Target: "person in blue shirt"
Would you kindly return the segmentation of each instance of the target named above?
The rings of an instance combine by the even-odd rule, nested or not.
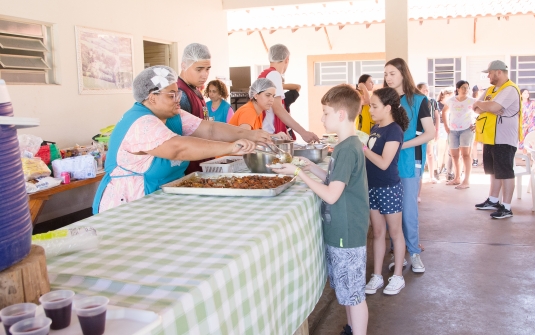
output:
[[[222,81],[218,80],[213,80],[208,83],[204,92],[204,96],[210,99],[206,104],[208,110],[208,114],[209,120],[218,122],[222,122],[227,123],[232,117],[234,113],[233,109],[230,105],[226,100],[229,95],[226,86]]]
[[[395,265],[394,275],[389,279],[389,283],[383,291],[384,294],[393,295],[398,294],[405,285],[402,272],[405,249],[405,243],[402,228],[402,211],[403,189],[398,169],[398,160],[403,140],[403,133],[408,127],[409,121],[406,111],[400,105],[400,97],[394,89],[387,87],[374,91],[370,101],[370,114],[375,125],[371,128],[370,136],[364,148],[364,154],[366,158],[366,167],[369,191],[370,207],[370,217],[373,228],[374,238],[373,248],[374,252],[374,270],[371,278],[366,287],[366,294],[375,294],[378,288],[383,287],[384,283],[381,271],[386,247],[385,246],[386,224],[394,245]]]

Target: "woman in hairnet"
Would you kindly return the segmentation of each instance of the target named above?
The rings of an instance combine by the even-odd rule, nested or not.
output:
[[[271,80],[264,78],[258,78],[251,86],[249,90],[249,95],[250,101],[238,109],[229,121],[229,124],[249,130],[253,130],[262,129],[263,120],[265,115],[265,111],[270,109],[272,107],[275,97],[276,86]],[[283,139],[291,139],[286,132],[280,132],[274,136]]]
[[[270,141],[270,134],[260,130],[251,131],[221,123],[204,121],[180,109],[179,104],[181,94],[177,86],[177,76],[173,69],[166,66],[154,66],[144,70],[134,79],[133,92],[136,102],[131,109],[124,114],[111,135],[105,168],[105,174],[96,193],[93,205],[93,213],[95,214],[138,199],[159,189],[160,185],[164,184],[184,176],[188,161],[229,154],[240,155],[254,151],[256,141],[263,142]]]

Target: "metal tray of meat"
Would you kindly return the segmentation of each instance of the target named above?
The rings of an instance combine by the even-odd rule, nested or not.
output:
[[[225,188],[197,188],[173,186],[192,178],[196,177],[203,178],[209,178],[216,179],[222,177],[233,177],[256,176],[263,176],[271,178],[276,177],[283,177],[284,175],[265,174],[253,173],[212,173],[194,172],[184,177],[161,186],[164,193],[190,195],[228,196],[240,196],[263,197],[271,197],[276,196],[284,191],[294,184],[297,178],[293,176],[292,180],[275,188],[267,189],[247,189]]]

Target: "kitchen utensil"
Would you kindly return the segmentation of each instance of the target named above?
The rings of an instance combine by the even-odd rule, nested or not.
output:
[[[313,149],[305,149],[307,148],[299,149],[295,148],[294,153],[295,157],[304,157],[315,163],[319,163],[323,161],[328,154],[329,147],[327,146],[324,147],[320,149],[315,148]]]

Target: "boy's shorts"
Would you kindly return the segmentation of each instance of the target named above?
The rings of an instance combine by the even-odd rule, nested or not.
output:
[[[383,187],[371,187],[369,190],[369,194],[370,210],[379,210],[380,214],[384,215],[397,213],[402,211],[403,195],[403,187],[400,181],[399,183],[393,186]]]
[[[365,301],[366,297],[365,293],[366,279],[366,246],[354,248],[339,248],[326,245],[326,250],[327,268],[331,287],[335,290],[337,299],[340,305],[349,306],[355,306]]]

